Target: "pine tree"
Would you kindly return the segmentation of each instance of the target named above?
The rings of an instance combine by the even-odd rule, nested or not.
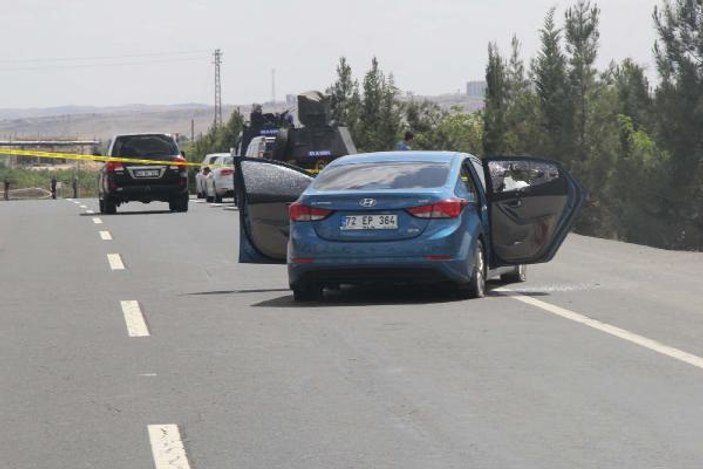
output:
[[[671,154],[669,192],[669,221],[672,228],[671,238],[676,247],[703,249],[703,130],[703,49],[703,0],[666,0],[662,9],[656,8],[653,16],[659,38],[654,46],[661,83],[656,92],[656,113],[658,124],[658,134],[662,144]]]
[[[537,152],[547,157],[557,159],[568,162],[572,151],[569,139],[572,115],[568,97],[568,84],[566,70],[566,59],[561,48],[561,29],[557,28],[554,21],[555,8],[551,8],[546,15],[543,27],[540,31],[541,46],[536,59],[532,61],[531,69],[534,80],[538,104],[540,132],[539,141],[537,145]]]
[[[574,139],[577,160],[583,163],[589,156],[586,144],[586,134],[588,115],[587,102],[590,94],[594,90],[596,71],[594,63],[597,56],[599,35],[598,28],[600,11],[597,6],[592,6],[588,0],[578,0],[575,6],[568,9],[565,15],[566,50],[569,55],[569,62],[570,95],[573,101]]]
[[[488,64],[486,70],[486,79],[487,85],[484,112],[484,136],[483,140],[484,154],[489,155],[497,155],[505,153],[505,146],[504,142],[507,130],[505,111],[508,99],[506,64],[495,43],[489,43],[488,50]]]
[[[352,70],[345,57],[341,57],[336,69],[337,73],[337,79],[332,86],[327,89],[327,94],[330,98],[331,112],[332,120],[339,124],[349,126],[353,134],[355,129],[358,124],[360,101],[359,85],[357,80],[353,79]]]

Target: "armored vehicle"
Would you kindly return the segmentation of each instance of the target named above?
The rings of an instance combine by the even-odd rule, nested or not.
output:
[[[347,128],[330,121],[330,107],[328,98],[318,91],[310,91],[298,95],[298,119],[303,127],[289,127],[280,129],[277,133],[272,155],[272,159],[289,163],[314,173],[318,172],[328,163],[336,158],[357,152],[355,145]]]

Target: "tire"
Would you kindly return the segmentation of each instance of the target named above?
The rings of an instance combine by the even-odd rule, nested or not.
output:
[[[189,199],[186,195],[185,197],[180,197],[173,199],[169,202],[169,209],[173,212],[188,212],[188,205]]]
[[[304,284],[293,287],[293,291],[294,301],[299,302],[305,302],[316,301],[321,299],[323,294],[322,289],[319,285],[311,284]]]
[[[103,200],[101,199],[99,199],[99,212],[102,214],[106,213],[105,212],[105,205]]]
[[[477,240],[473,258],[473,268],[471,278],[468,283],[460,286],[460,292],[462,297],[472,299],[485,297],[486,291],[486,269],[485,256],[482,240]]]
[[[108,196],[106,196],[103,202],[104,208],[104,213],[107,214],[115,214],[117,205],[115,201],[115,200]]]
[[[209,203],[213,203],[214,199],[214,197],[210,196],[206,196],[206,202]]]
[[[515,267],[514,271],[510,273],[501,275],[501,281],[505,283],[521,283],[527,281],[526,269],[526,265],[522,264]]]
[[[215,186],[213,186],[214,197],[213,198],[215,203],[222,203],[223,196],[218,195],[217,190]]]

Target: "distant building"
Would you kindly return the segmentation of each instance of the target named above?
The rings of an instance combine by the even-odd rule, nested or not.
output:
[[[478,98],[482,99],[485,98],[487,83],[484,81],[471,81],[467,82],[466,89],[466,93],[468,97],[474,98]]]

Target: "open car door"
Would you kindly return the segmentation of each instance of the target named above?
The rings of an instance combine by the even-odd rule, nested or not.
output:
[[[287,245],[289,234],[289,223],[288,206],[297,199],[314,178],[301,169],[278,161],[240,157],[234,157],[235,172],[234,177],[240,216],[239,263],[286,264]]]
[[[573,224],[585,201],[586,191],[558,162],[536,158],[518,157],[489,157],[482,160],[486,177],[492,249],[491,267],[506,265],[531,264],[547,262],[554,257]]]

